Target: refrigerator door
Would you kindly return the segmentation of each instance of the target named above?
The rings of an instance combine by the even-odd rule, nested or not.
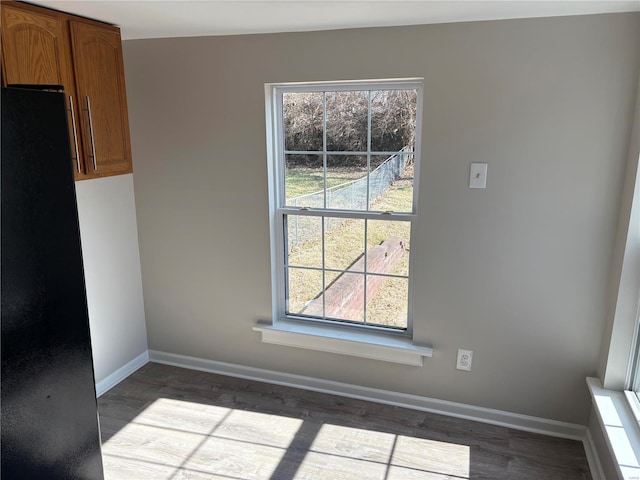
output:
[[[1,268],[1,471],[2,479],[103,479],[103,473],[87,308],[74,183],[63,94],[19,89],[2,89],[1,106]]]

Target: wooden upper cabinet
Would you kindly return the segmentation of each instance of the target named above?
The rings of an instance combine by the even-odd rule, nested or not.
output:
[[[73,79],[72,67],[69,56],[68,36],[64,19],[58,16],[40,14],[6,5],[2,5],[2,39],[5,73],[5,77],[8,84],[49,84],[68,85]]]
[[[128,173],[132,172],[130,140],[120,32],[117,27],[28,4],[3,0],[1,5],[2,45],[2,80],[5,85],[17,84],[63,85],[67,99],[70,139],[73,166],[77,180]]]
[[[98,176],[131,172],[131,157],[123,62],[120,36],[117,29],[79,22],[71,21],[70,24],[77,90],[83,117],[84,146],[85,156],[90,173]]]
[[[3,4],[1,13],[2,39],[3,83],[9,84],[62,85],[65,91],[73,166],[77,179],[85,178],[86,171],[80,144],[77,115],[79,104],[75,92],[75,83],[67,22],[65,17],[54,12],[40,13],[8,4]]]

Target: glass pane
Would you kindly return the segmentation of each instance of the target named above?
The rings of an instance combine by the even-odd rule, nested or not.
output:
[[[362,258],[364,253],[365,221],[356,219],[335,219],[325,218],[325,268],[340,270],[347,270],[351,268],[354,271],[364,272],[364,262]],[[335,220],[341,221],[341,224],[337,226]]]
[[[325,316],[329,318],[352,321],[362,322],[364,319],[364,274],[348,273],[344,272],[337,279],[328,286],[325,292]]]
[[[322,271],[294,268],[286,268],[287,276],[287,303],[286,314],[292,314],[322,316]],[[319,308],[319,313],[316,313]]]
[[[369,91],[345,91],[343,92],[326,92],[326,108],[327,112],[326,120],[327,151],[344,151],[367,152],[368,106]]]
[[[387,90],[383,91],[371,91],[371,150],[381,152],[397,152],[406,147],[412,152],[415,137],[417,100],[417,94],[415,90]]]
[[[323,147],[323,96],[322,92],[304,92],[300,93],[283,93],[283,116],[284,142],[286,150],[295,151],[322,151]]]
[[[413,154],[398,154],[389,157],[374,170],[372,172],[370,176],[370,205],[369,209],[373,211],[391,211],[401,213],[411,213],[413,210],[413,185],[414,181]]]
[[[305,155],[289,154],[285,156],[285,184],[286,206],[294,206],[320,208],[324,207],[324,178],[323,159],[322,155]]]
[[[366,155],[331,155],[327,157],[327,171],[326,175],[327,193],[327,208],[335,209],[366,210],[367,186],[367,159]]]
[[[378,155],[370,157],[370,172],[369,201],[370,209],[384,195],[396,179],[396,170],[399,162],[395,155],[386,155],[382,156]]]
[[[367,275],[367,315],[366,319],[367,323],[384,326],[397,327],[406,329],[408,325],[408,279],[376,276],[374,275]]]
[[[325,288],[327,289],[341,276],[343,272],[327,271],[325,271]]]
[[[409,262],[410,232],[411,226],[410,222],[404,221],[395,221],[369,220],[367,223],[367,273],[387,274],[408,276],[409,272]]]
[[[285,218],[285,228],[287,255],[287,264],[291,266],[300,266],[307,267],[322,268],[322,217],[295,215],[287,215]]]
[[[386,154],[384,155],[372,155],[370,159],[370,172],[371,170],[372,174],[376,172],[374,171],[379,168],[385,161],[389,160],[393,155]]]

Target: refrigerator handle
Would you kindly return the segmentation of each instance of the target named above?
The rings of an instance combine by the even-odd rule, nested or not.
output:
[[[72,96],[69,96],[69,100],[70,110],[72,122],[73,137],[75,150],[75,155],[77,171],[79,173],[81,173],[81,168],[79,154],[77,137],[77,133],[75,116],[73,104],[73,100]]]
[[[90,100],[88,94],[86,97],[87,107],[89,122],[90,136],[91,142],[93,163],[94,171],[97,171],[97,162],[95,148],[95,142],[93,125],[92,120],[92,116]]]

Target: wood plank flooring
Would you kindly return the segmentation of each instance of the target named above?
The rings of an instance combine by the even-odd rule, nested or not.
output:
[[[323,479],[338,480],[356,479],[407,480],[481,479],[556,480],[591,479],[582,443],[401,408],[162,365],[150,362],[98,400],[106,480],[197,480],[212,479],[253,480]]]

